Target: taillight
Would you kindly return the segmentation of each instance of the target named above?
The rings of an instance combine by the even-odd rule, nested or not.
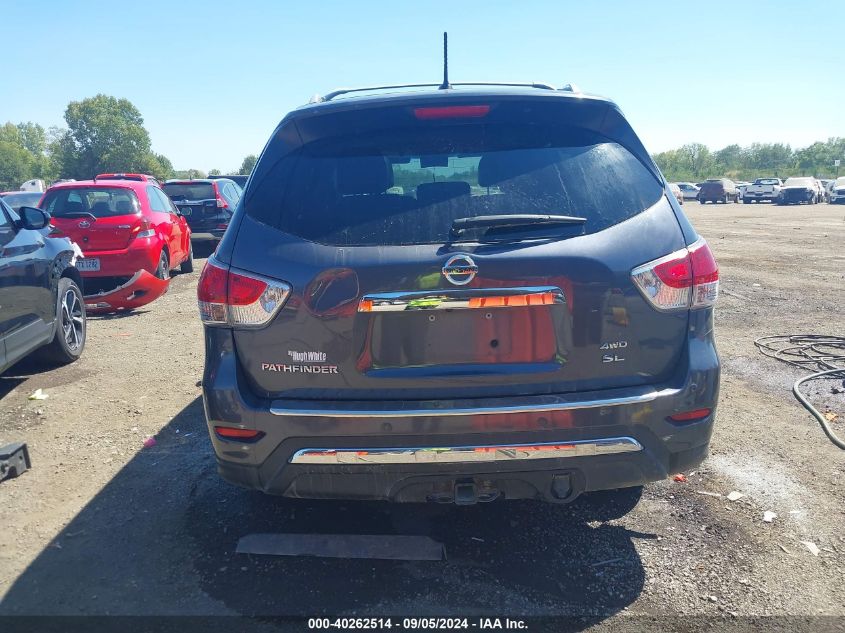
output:
[[[155,234],[155,229],[151,227],[148,219],[142,216],[140,223],[133,227],[132,233],[135,238],[144,238],[153,237]]]
[[[662,310],[671,310],[694,309],[712,306],[717,300],[719,283],[718,266],[705,240],[701,238],[690,246],[671,254],[635,268],[631,274],[634,281],[642,294],[656,308]]]
[[[201,320],[207,325],[226,325],[246,327],[258,327],[267,324],[285,303],[292,288],[284,282],[265,278],[230,269],[209,258],[201,274],[197,289],[198,304]]]
[[[212,184],[215,194],[216,200],[216,204],[218,208],[228,209],[228,203],[222,197],[216,182],[213,182]]]

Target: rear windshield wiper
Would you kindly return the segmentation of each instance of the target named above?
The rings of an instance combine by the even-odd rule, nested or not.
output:
[[[577,216],[536,214],[504,214],[500,215],[489,215],[460,218],[456,219],[452,222],[451,231],[454,236],[463,231],[474,228],[482,228],[495,229],[499,228],[565,225],[581,225],[587,222],[586,218]]]

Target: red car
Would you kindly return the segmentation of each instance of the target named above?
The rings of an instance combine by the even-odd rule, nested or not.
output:
[[[121,180],[63,182],[49,188],[40,202],[39,207],[51,214],[55,234],[65,235],[77,243],[85,255],[76,264],[83,277],[131,277],[142,269],[162,279],[169,279],[170,271],[178,267],[182,273],[194,270],[190,229],[174,204],[158,186],[148,181]]]

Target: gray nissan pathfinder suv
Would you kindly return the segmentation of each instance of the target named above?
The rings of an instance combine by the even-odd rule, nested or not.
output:
[[[706,458],[719,389],[719,361],[713,340],[713,306],[718,294],[718,269],[708,246],[689,223],[660,172],[616,105],[605,99],[543,85],[454,84],[446,89],[337,91],[285,116],[263,151],[221,243],[203,271],[198,288],[199,311],[205,327],[204,405],[220,474],[234,484],[291,497],[471,503],[496,499],[533,498],[566,503],[584,492],[633,488],[693,467]]]

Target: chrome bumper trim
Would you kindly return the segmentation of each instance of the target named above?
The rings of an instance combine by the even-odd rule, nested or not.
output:
[[[642,445],[631,437],[616,437],[594,440],[581,440],[563,443],[510,444],[506,445],[439,447],[370,448],[362,449],[345,448],[331,449],[306,448],[298,451],[290,458],[290,463],[297,464],[345,465],[352,464],[420,464],[483,463],[522,460],[550,459],[606,455],[642,451]]]
[[[459,290],[440,290],[397,292],[367,294],[359,301],[358,312],[389,312],[435,310],[475,309],[526,307],[538,305],[561,305],[565,303],[564,292],[557,286],[532,286],[527,287],[493,288],[470,288]]]
[[[375,409],[372,401],[356,402],[328,402],[322,405],[326,408],[304,408],[298,405],[305,402],[277,400],[271,404],[270,412],[275,415],[290,417],[363,418],[453,417],[458,416],[491,415],[548,412],[609,407],[648,403],[660,397],[677,393],[673,388],[660,391],[650,390],[635,395],[587,400],[569,400],[555,396],[538,396],[526,398],[521,403],[519,398],[507,398],[508,404],[498,404],[503,398],[483,405],[467,406],[467,401],[454,402],[455,406],[443,407],[441,401],[432,401],[430,407],[415,407],[401,408],[401,403],[397,402],[384,403],[391,408]]]

